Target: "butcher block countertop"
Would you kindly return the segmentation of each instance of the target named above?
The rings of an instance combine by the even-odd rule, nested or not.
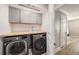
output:
[[[0,32],[0,37],[11,36],[21,35],[30,34],[42,33],[46,33],[43,31],[33,31],[31,32],[13,32],[7,33],[3,33],[1,34]]]

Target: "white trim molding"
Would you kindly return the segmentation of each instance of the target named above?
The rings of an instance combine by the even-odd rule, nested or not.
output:
[[[79,16],[76,17],[68,18],[68,21],[76,20],[79,19]]]

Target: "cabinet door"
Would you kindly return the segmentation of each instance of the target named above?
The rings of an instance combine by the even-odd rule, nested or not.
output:
[[[10,22],[14,22],[19,23],[20,19],[20,9],[18,9],[13,7],[9,7],[9,20]]]
[[[38,13],[36,15],[36,23],[38,24],[42,24],[42,14]]]
[[[36,13],[34,12],[29,13],[31,14],[30,17],[30,23],[36,23]]]
[[[30,23],[31,21],[30,22],[31,18],[31,12],[27,11],[21,10],[21,23]]]
[[[29,17],[31,17],[30,22],[32,23],[41,24],[42,22],[42,14],[33,12],[31,12],[31,16]]]
[[[28,11],[21,10],[21,23],[32,23],[41,24],[42,18],[42,14],[37,13]]]

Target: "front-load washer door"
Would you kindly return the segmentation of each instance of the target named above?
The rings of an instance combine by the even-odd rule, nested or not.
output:
[[[15,41],[8,44],[6,48],[6,55],[24,55],[28,53],[27,42],[27,41],[22,40],[20,41]]]

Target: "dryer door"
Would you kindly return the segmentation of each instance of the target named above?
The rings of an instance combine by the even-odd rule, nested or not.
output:
[[[41,38],[40,37],[37,41],[36,39],[34,46],[35,44],[35,49],[39,51],[45,48],[45,43],[46,45],[45,39]]]
[[[27,42],[23,40],[19,41],[15,41],[8,44],[6,48],[6,55],[23,55],[27,54],[28,50],[27,49]]]

